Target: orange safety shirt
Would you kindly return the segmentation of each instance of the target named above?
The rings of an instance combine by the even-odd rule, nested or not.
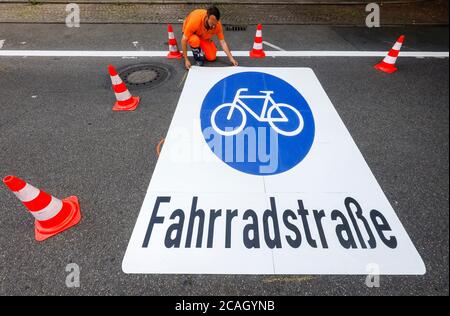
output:
[[[183,31],[184,35],[188,38],[194,34],[198,35],[202,39],[207,40],[211,39],[212,36],[217,35],[219,40],[224,40],[222,25],[220,21],[219,21],[214,29],[207,30],[205,25],[207,18],[207,10],[203,9],[196,9],[189,14],[185,20],[183,24]]]

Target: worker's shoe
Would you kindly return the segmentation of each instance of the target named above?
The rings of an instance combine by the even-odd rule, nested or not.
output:
[[[205,58],[203,53],[201,49],[202,48],[192,48],[193,55],[197,66],[203,66],[205,61]]]

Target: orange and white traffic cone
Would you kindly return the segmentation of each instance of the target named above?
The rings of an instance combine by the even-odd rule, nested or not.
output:
[[[113,89],[117,100],[115,104],[112,109],[114,111],[132,111],[136,109],[139,103],[140,99],[138,96],[132,96],[126,86],[122,81],[115,68],[111,65],[109,65],[108,70],[111,78],[112,84]]]
[[[80,208],[78,198],[73,196],[60,200],[43,191],[36,188],[17,177],[13,176],[7,176],[2,180],[8,188],[12,191],[35,218],[35,240],[42,241],[59,233],[79,223],[81,216]]]
[[[404,35],[401,35],[398,39],[397,41],[387,55],[381,62],[374,66],[374,68],[387,73],[393,73],[399,69],[395,66],[395,64],[401,48],[404,41]]]
[[[250,52],[250,57],[253,58],[263,58],[265,57],[265,53],[263,49],[262,29],[262,25],[260,24],[258,24],[253,46],[252,50]]]
[[[173,29],[171,24],[168,24],[168,36],[169,52],[167,56],[167,58],[172,59],[178,59],[182,58],[182,53],[179,51],[176,38],[175,37]]]

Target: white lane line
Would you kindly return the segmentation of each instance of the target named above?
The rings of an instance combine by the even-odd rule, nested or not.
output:
[[[76,51],[40,50],[0,50],[0,56],[41,57],[166,57],[168,51]],[[384,57],[388,53],[385,51],[265,51],[266,56],[281,57]],[[449,58],[449,52],[415,52],[400,52],[400,57],[431,58]],[[249,57],[249,51],[233,51],[232,54],[237,57]],[[218,51],[217,56],[222,57],[227,55],[222,51]],[[189,53],[190,57],[192,55],[190,51]]]
[[[266,41],[261,42],[266,45],[279,51],[285,51],[285,50],[277,46]]]
[[[0,40],[0,48],[1,50],[5,42],[5,40]]]

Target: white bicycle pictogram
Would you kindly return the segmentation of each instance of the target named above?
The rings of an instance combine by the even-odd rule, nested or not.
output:
[[[294,136],[299,134],[302,130],[304,126],[304,121],[300,112],[291,105],[283,103],[276,103],[271,96],[275,91],[258,91],[264,95],[241,95],[241,92],[246,92],[249,88],[242,88],[237,90],[234,99],[232,103],[224,103],[215,108],[211,116],[211,125],[216,132],[224,136],[231,136],[240,133],[245,127],[247,120],[247,115],[245,110],[260,122],[268,122],[272,129],[273,129],[278,133],[285,136]],[[242,121],[238,127],[230,131],[219,128],[216,123],[216,117],[219,111],[229,108],[229,111],[227,115],[227,120],[230,120],[235,109],[239,111],[242,117]],[[275,123],[280,122],[284,123],[289,122],[289,120],[283,111],[282,108],[288,109],[296,115],[298,119],[298,126],[292,131],[283,130],[276,126]],[[242,99],[264,99],[264,101],[260,115],[254,112]],[[280,116],[281,117],[272,117],[275,108]]]

